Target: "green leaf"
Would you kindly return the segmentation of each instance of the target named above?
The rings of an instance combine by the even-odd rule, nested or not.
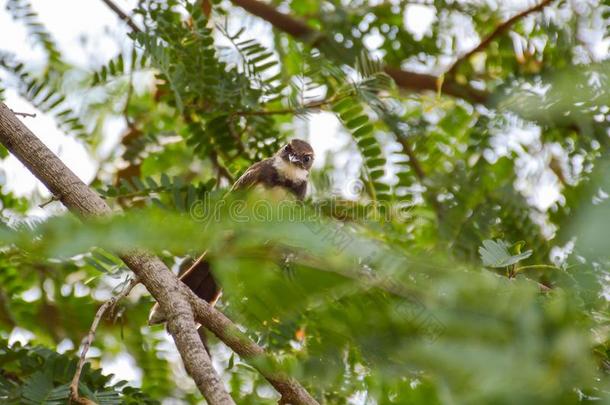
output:
[[[354,129],[359,127],[367,123],[368,121],[368,117],[366,116],[360,116],[350,121],[346,122],[346,127],[349,129]],[[355,134],[354,132],[354,136],[356,136]]]
[[[488,267],[499,268],[506,267],[517,263],[531,256],[533,252],[530,250],[524,252],[516,255],[511,255],[507,249],[512,245],[502,240],[495,241],[491,240],[483,240],[483,246],[479,247],[479,254],[484,265]]]

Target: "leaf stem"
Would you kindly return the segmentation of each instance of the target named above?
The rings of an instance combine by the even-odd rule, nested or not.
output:
[[[559,270],[560,269],[556,266],[550,265],[539,264],[535,265],[530,265],[516,268],[515,271],[516,272],[517,272],[528,269],[555,269]]]

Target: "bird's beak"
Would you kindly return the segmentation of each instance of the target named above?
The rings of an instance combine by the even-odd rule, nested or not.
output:
[[[291,163],[295,163],[300,162],[298,158],[295,156],[291,154],[289,155],[289,159]]]

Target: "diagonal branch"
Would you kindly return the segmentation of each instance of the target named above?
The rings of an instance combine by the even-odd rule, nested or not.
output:
[[[512,17],[500,24],[486,37],[473,49],[460,57],[455,62],[446,73],[446,76],[452,76],[460,65],[476,53],[480,52],[489,46],[491,42],[511,28],[515,23],[532,13],[542,11],[547,6],[555,0],[543,0],[542,2],[535,6],[525,10]]]
[[[306,42],[314,46],[319,45],[319,42],[324,40],[324,34],[312,28],[304,22],[289,15],[278,11],[272,5],[256,0],[231,0],[233,4],[243,8],[250,13],[263,19],[272,24],[273,27],[290,35],[300,41]]]
[[[411,145],[405,137],[399,134],[397,134],[396,138],[403,148],[403,150],[409,159],[408,163],[414,172],[417,178],[421,182],[423,182],[426,176],[422,166],[417,158],[413,149]]]
[[[439,78],[432,75],[423,74],[406,71],[392,66],[385,66],[383,69],[395,82],[400,87],[410,90],[419,92],[428,91],[438,92],[439,82]],[[489,101],[490,97],[488,93],[474,89],[470,87],[461,85],[451,80],[445,79],[442,88],[444,93],[473,102],[485,104]]]
[[[206,302],[200,299],[170,271],[160,259],[146,252],[132,251],[121,255],[121,258],[151,293],[167,316],[168,328],[174,339],[187,369],[199,388],[210,404],[233,404],[232,400],[224,390],[222,383],[212,368],[210,359],[197,333],[194,318],[204,326],[212,331],[226,344],[244,359],[251,359],[265,355],[264,350],[245,335],[225,316]],[[16,118],[4,104],[0,102],[0,142],[28,168],[70,211],[83,218],[95,216],[111,215],[111,210],[105,202],[72,172],[33,134]],[[297,381],[283,374],[270,371],[259,368],[262,374],[281,394],[284,402],[290,402],[296,405],[317,405],[318,403]]]
[[[113,1],[109,0],[102,0],[116,15],[130,27],[133,32],[141,32],[141,30],[135,23],[130,16],[120,9]]]
[[[224,388],[223,383],[213,368],[210,357],[205,350],[197,332],[192,307],[184,290],[183,285],[159,258],[149,253],[139,250],[131,250],[120,255],[121,258],[157,300],[168,317],[168,329],[174,340],[183,360],[186,370],[195,382],[198,388],[211,405],[235,404]],[[16,117],[4,103],[0,103],[0,142],[32,172],[70,211],[82,218],[112,215],[112,211],[102,198],[84,183],[24,125]]]
[[[247,360],[252,360],[266,356],[264,349],[256,343],[251,340],[228,318],[214,307],[199,298],[189,289],[185,287],[194,311],[196,319],[199,322],[213,333],[236,353],[243,358]],[[294,379],[282,373],[278,373],[261,366],[259,362],[251,363],[269,382],[282,396],[281,403],[287,403],[299,405],[319,405],[317,401]]]
[[[396,139],[401,145],[405,154],[409,157],[408,163],[420,183],[424,184],[426,178],[426,174],[410,143],[404,135],[400,134],[396,134]],[[439,202],[436,195],[428,186],[425,193],[426,200],[430,203],[436,214],[439,223],[443,220],[444,216],[443,208]]]

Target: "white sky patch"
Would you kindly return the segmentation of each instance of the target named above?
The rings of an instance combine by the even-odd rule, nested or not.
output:
[[[85,66],[91,64],[93,56],[95,62],[103,63],[119,52],[119,40],[128,32],[125,24],[117,22],[117,18],[109,8],[100,1],[52,0],[54,1],[34,0],[32,4],[35,10],[40,14],[40,18],[56,40],[68,60],[78,65]],[[136,1],[128,1],[122,0],[117,3],[122,9],[127,10],[136,5]],[[71,17],[67,17],[65,10],[69,10]],[[84,33],[87,37],[88,42],[84,43]],[[86,51],[83,53],[83,44]]]
[[[315,152],[314,168],[321,168],[326,164],[325,160],[326,156],[342,147],[344,143],[334,135],[339,131],[340,123],[334,114],[327,112],[321,112],[312,115],[307,122],[307,129],[309,141]]]
[[[507,128],[503,131],[494,135],[490,142],[491,145],[494,149],[494,151],[499,157],[504,156],[508,156],[512,152],[520,153],[524,151],[524,146],[528,146],[533,144],[540,138],[540,128],[532,125],[527,127],[517,127]]]
[[[480,38],[473,25],[471,20],[466,16],[459,14],[454,14],[450,17],[451,23],[451,32],[456,42],[453,46],[453,53],[458,57],[468,52],[479,44]]]
[[[531,203],[542,211],[546,211],[548,209],[560,199],[561,195],[558,183],[553,174],[546,171],[538,178],[539,181],[530,185],[527,189],[523,190],[524,194],[531,196]]]
[[[126,352],[122,352],[113,357],[105,357],[101,359],[101,367],[103,370],[105,375],[114,374],[113,378],[111,380],[111,384],[124,380],[129,381],[129,385],[138,387],[141,386],[143,373],[138,367],[133,357]]]
[[[403,15],[403,20],[404,28],[413,34],[417,41],[427,34],[431,33],[431,25],[436,19],[436,10],[434,7],[417,4],[410,4],[405,7]]]
[[[57,345],[56,349],[58,353],[62,354],[70,350],[74,350],[74,343],[69,339],[65,338]]]
[[[34,286],[29,289],[21,293],[21,295],[22,299],[26,302],[32,302],[36,301],[40,299],[42,295],[42,291],[41,290],[38,286]]]
[[[367,35],[363,37],[363,43],[366,48],[370,51],[374,51],[382,45],[384,41],[384,37],[380,34],[367,34]]]
[[[31,332],[25,329],[21,328],[17,326],[18,327],[14,327],[9,336],[8,342],[9,346],[11,346],[18,342],[22,345],[26,345],[30,341],[35,338],[35,335]]]

